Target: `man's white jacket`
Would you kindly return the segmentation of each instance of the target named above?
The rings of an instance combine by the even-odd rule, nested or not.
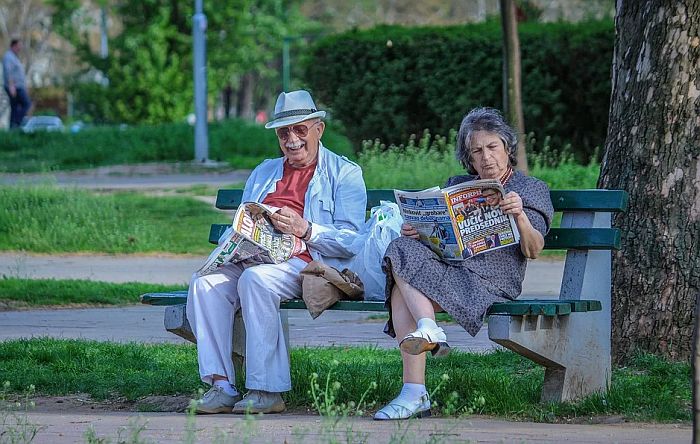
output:
[[[304,218],[312,223],[312,232],[307,246],[312,257],[340,270],[346,267],[347,260],[354,255],[339,243],[341,230],[345,233],[349,231],[358,232],[364,224],[367,200],[366,191],[361,169],[356,163],[327,149],[319,142],[318,160],[315,172],[307,188],[304,205]],[[242,198],[243,202],[262,202],[267,195],[275,191],[277,183],[282,178],[284,158],[266,159],[254,169],[246,183]]]

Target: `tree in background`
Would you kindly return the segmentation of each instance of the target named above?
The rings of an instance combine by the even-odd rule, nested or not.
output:
[[[95,0],[91,3],[77,0],[50,0],[55,8],[54,19],[58,31],[75,46],[77,56],[84,66],[84,73],[90,73],[102,82],[85,82],[85,74],[75,84],[76,102],[85,104],[84,112],[106,121],[134,123],[156,123],[180,120],[193,110],[191,22],[193,2],[188,0]],[[308,23],[297,15],[294,0],[237,0],[224,2],[204,1],[207,20],[208,92],[213,99],[230,83],[235,92],[242,91],[243,102],[252,110],[257,85],[264,84],[266,98],[281,83],[276,65],[280,56],[283,37]],[[86,10],[98,8],[106,4],[117,29],[116,35],[110,36],[108,57],[102,59],[85,30],[85,20],[94,20]]]
[[[522,101],[520,44],[518,34],[518,25],[517,8],[515,0],[500,0],[501,20],[503,35],[503,100],[504,110],[507,120],[518,132],[517,169],[527,174],[528,169],[525,140],[525,132]]]
[[[211,29],[208,33],[208,53],[210,72],[209,81],[217,91],[224,90],[227,84],[237,85],[236,92],[236,115],[252,120],[257,108],[267,108],[268,102],[274,100],[281,89],[281,56],[284,37],[317,32],[317,25],[300,14],[298,8],[299,0],[237,0],[222,8],[212,8],[207,13]],[[299,40],[296,44],[304,46],[304,40]]]
[[[692,346],[694,309],[700,286],[700,118],[700,3],[696,1],[656,0],[617,0],[616,35],[613,65],[613,87],[607,140],[599,187],[626,190],[630,197],[630,210],[614,220],[622,232],[622,249],[614,255],[613,281],[612,344],[614,361],[622,363],[638,350],[660,354],[673,359],[690,359]]]

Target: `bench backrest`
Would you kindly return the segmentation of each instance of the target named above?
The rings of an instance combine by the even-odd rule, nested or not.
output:
[[[597,212],[609,213],[622,212],[626,210],[628,202],[628,197],[626,191],[616,190],[553,190],[550,195],[555,211],[571,215],[579,213],[593,214]],[[545,239],[545,249],[590,250],[603,250],[620,249],[620,229],[607,227],[599,228],[592,227],[582,228],[566,227],[564,223],[561,228],[552,228]],[[223,189],[218,191],[216,203],[216,208],[224,210],[234,210],[241,204],[242,190],[238,189]],[[380,200],[395,201],[393,190],[376,189],[367,191],[368,199],[367,210],[380,204]],[[210,230],[209,239],[211,243],[216,244],[219,238],[228,225],[222,224],[213,224]]]

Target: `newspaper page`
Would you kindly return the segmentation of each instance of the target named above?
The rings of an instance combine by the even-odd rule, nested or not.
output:
[[[405,222],[415,227],[419,234],[421,241],[443,259],[449,261],[461,261],[481,253],[512,245],[519,242],[519,234],[512,216],[503,214],[493,193],[505,194],[499,180],[482,180],[462,183],[445,189],[434,188],[417,192],[410,192],[395,190],[395,198]]]
[[[225,263],[230,262],[235,263],[245,261],[253,263],[281,263],[306,250],[306,245],[301,239],[291,234],[283,234],[275,228],[270,219],[269,215],[279,210],[279,208],[253,202],[246,202],[239,206],[233,218],[232,224],[222,236],[218,246],[212,252],[203,266],[196,272],[200,275],[209,274]]]
[[[413,192],[395,190],[395,200],[398,205],[404,221],[416,228],[420,236],[420,240],[440,257],[446,260],[461,260],[460,244],[455,232],[449,209],[446,203],[444,194],[438,186],[423,191]]]
[[[519,243],[519,233],[512,215],[504,214],[497,203],[499,199],[494,193],[504,196],[505,192],[498,180],[477,180],[456,185],[442,190],[444,194],[461,252],[461,258],[466,259],[481,253],[505,247]]]

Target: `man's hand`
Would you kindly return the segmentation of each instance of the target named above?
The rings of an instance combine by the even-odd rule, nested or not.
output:
[[[271,220],[276,229],[286,234],[292,234],[300,238],[305,234],[308,227],[308,222],[289,207],[285,206],[278,211],[270,215]]]
[[[419,235],[417,231],[412,225],[405,223],[403,223],[401,229],[401,235],[407,237],[415,239],[419,239]]]
[[[10,96],[14,98],[15,97],[17,93],[16,88],[14,85],[10,85],[8,88],[9,90]]]

